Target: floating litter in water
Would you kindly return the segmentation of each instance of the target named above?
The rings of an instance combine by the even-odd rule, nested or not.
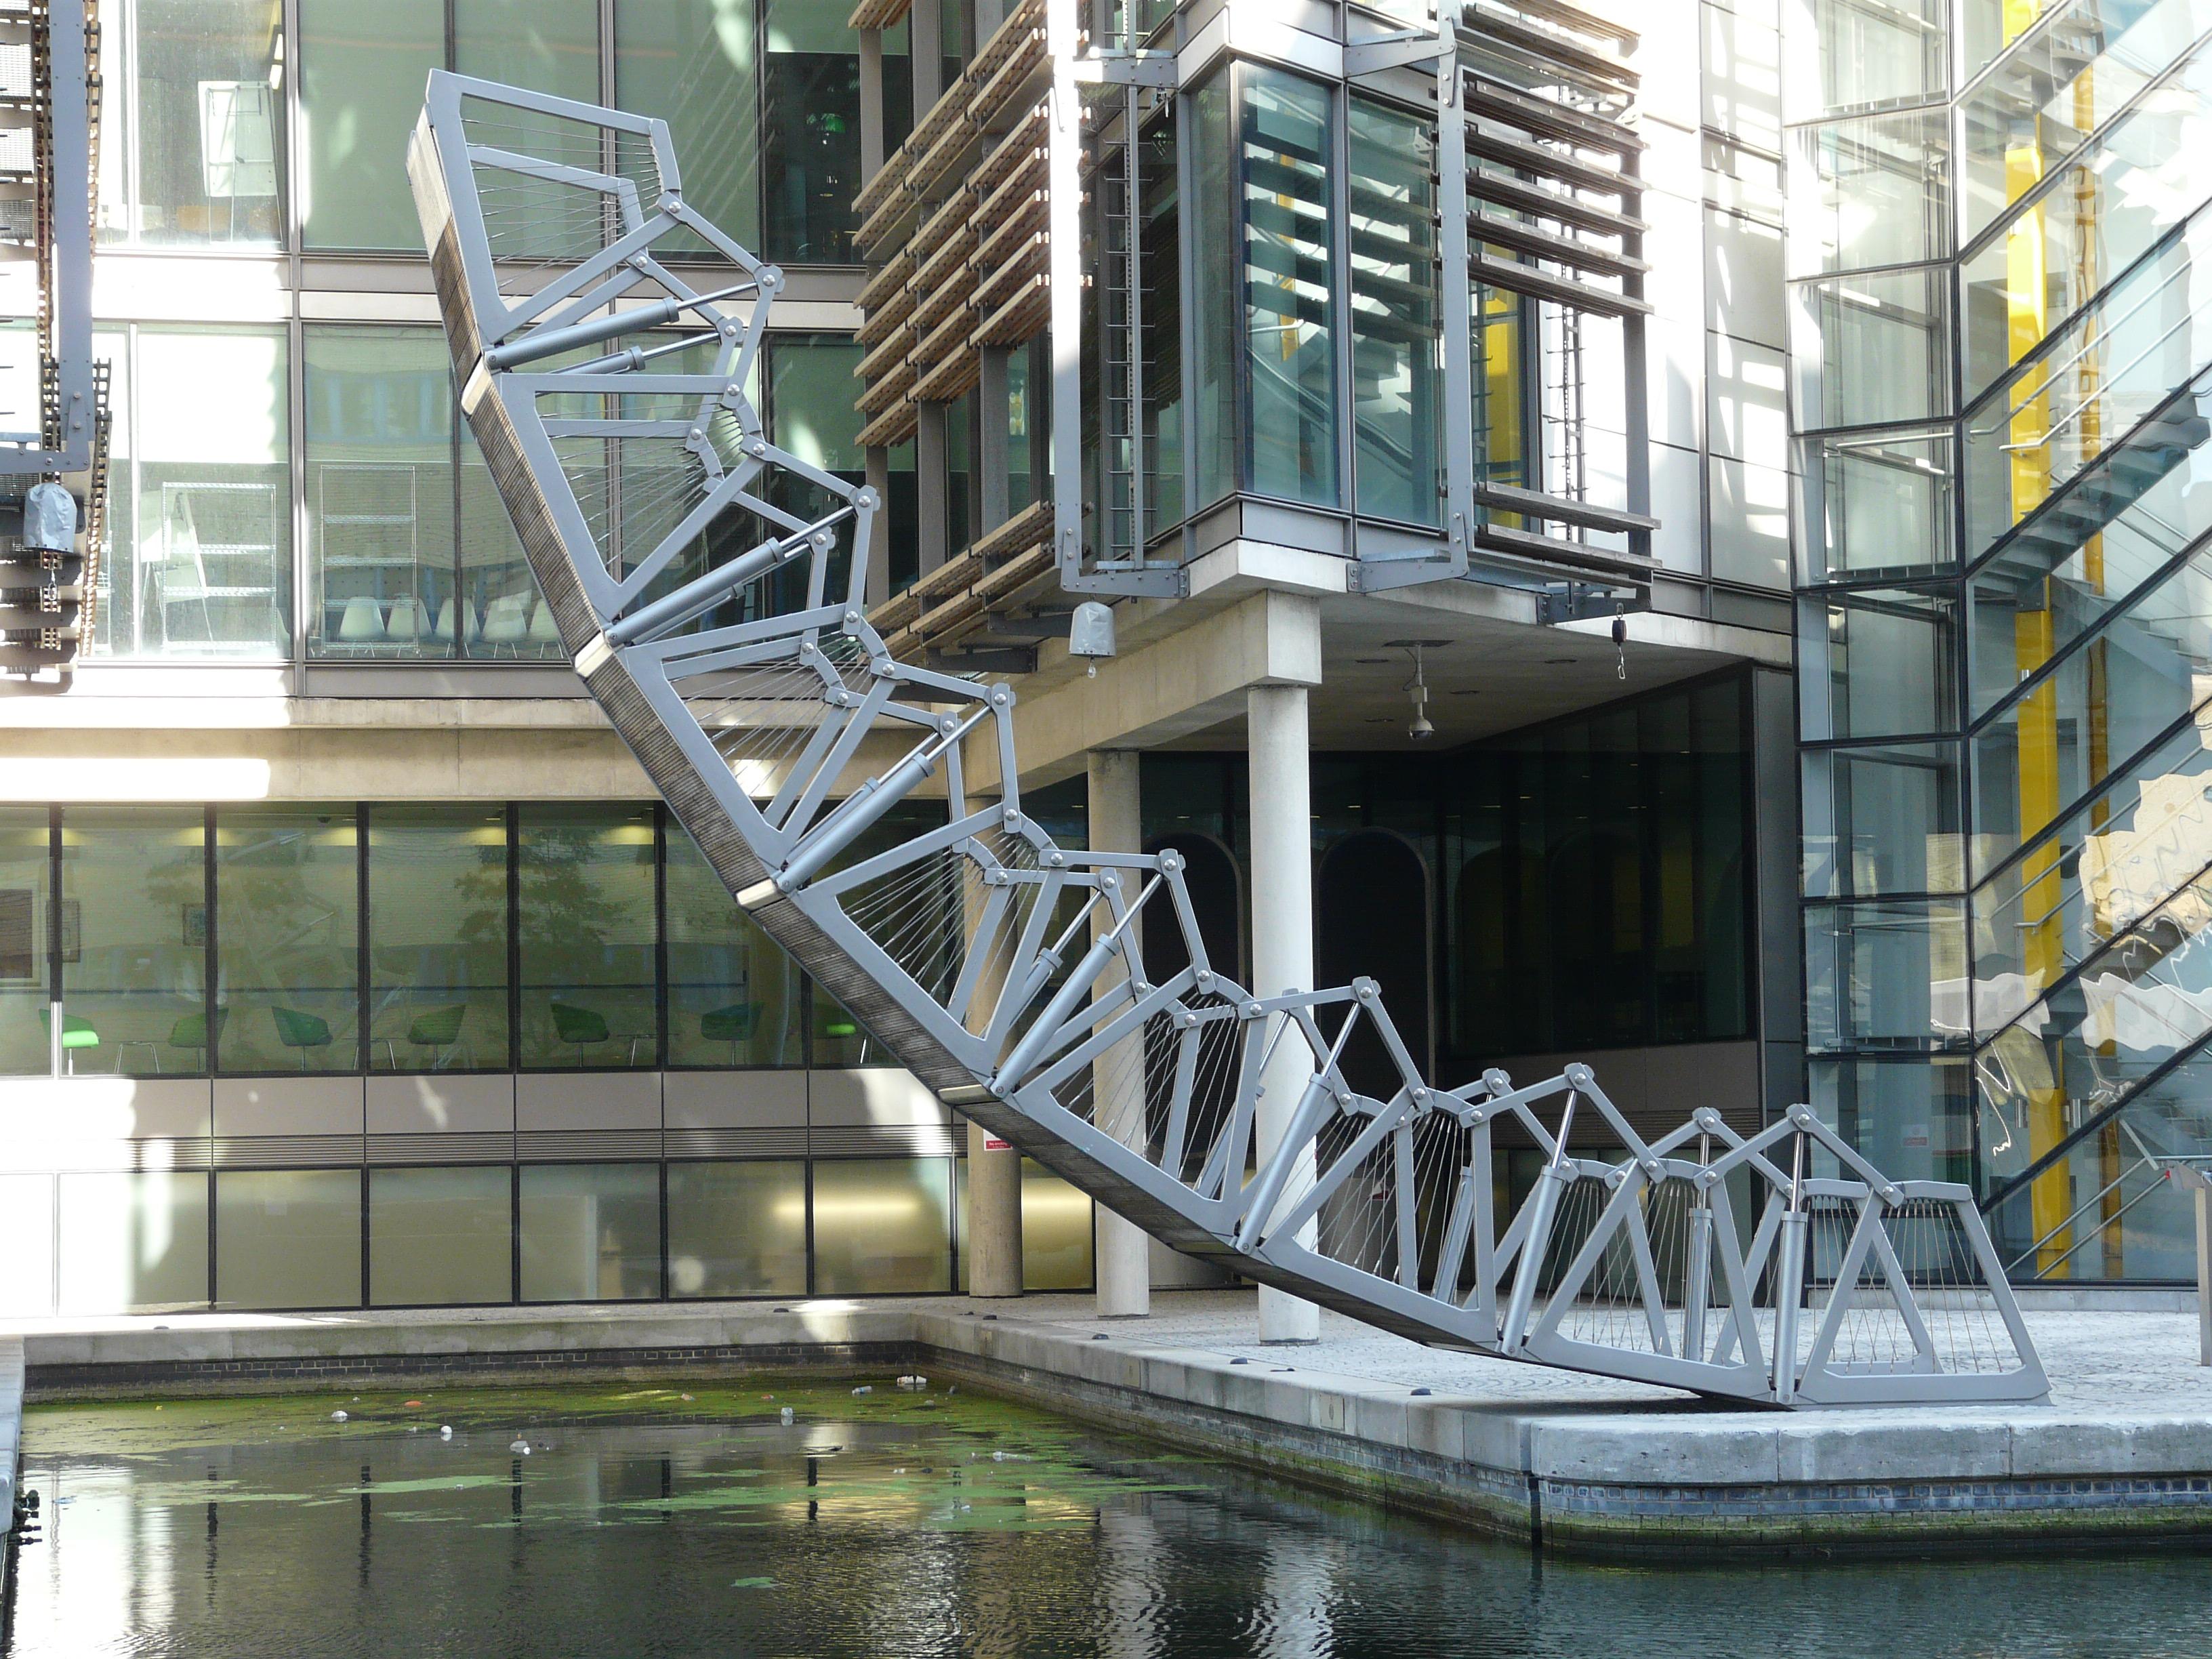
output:
[[[781,1422],[786,1425],[790,1425],[794,1419],[794,1410],[791,1406],[781,1407],[780,1414]]]
[[[532,1449],[528,1442],[524,1439],[519,1438],[510,1443],[509,1449],[511,1453],[524,1455],[529,1455]]]
[[[680,1400],[687,1402],[694,1401],[695,1396],[689,1393],[684,1393],[679,1395]]]
[[[425,1404],[423,1401],[417,1399],[411,1399],[403,1402],[406,1407],[419,1407]]]
[[[871,1385],[861,1385],[852,1389],[852,1395],[855,1396],[869,1395],[873,1392]]]
[[[927,1380],[926,1376],[917,1374],[902,1375],[896,1381],[897,1387],[906,1391],[921,1391],[927,1389]]]
[[[330,1416],[331,1421],[337,1422],[343,1422],[349,1420],[349,1413],[342,1409],[332,1411]]]
[[[420,1432],[420,1425],[410,1425],[408,1430],[410,1434]]]
[[[439,1431],[441,1438],[449,1440],[453,1437],[453,1431],[450,1425],[441,1425]]]

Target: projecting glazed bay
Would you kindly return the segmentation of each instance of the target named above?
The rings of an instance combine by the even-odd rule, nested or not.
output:
[[[22,1548],[8,1655],[259,1656],[1074,1656],[1394,1659],[1413,1656],[1759,1655],[2197,1656],[2205,1650],[2201,1558],[1753,1567],[1604,1567],[1564,1564],[1453,1529],[1309,1494],[967,1392],[900,1390],[890,1374],[850,1379],[332,1395],[33,1408],[26,1421],[26,1485],[41,1496],[40,1540]]]

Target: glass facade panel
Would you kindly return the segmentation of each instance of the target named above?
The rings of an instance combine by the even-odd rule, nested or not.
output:
[[[358,1169],[297,1170],[223,1170],[216,1176],[216,1303],[226,1308],[300,1308],[360,1306],[362,1299],[362,1176]]]
[[[307,644],[311,654],[330,657],[450,657],[456,653],[459,578],[455,557],[456,515],[451,360],[441,330],[312,325],[304,330],[306,483],[308,554]]]
[[[1953,526],[1955,443],[1950,431],[1889,431],[1813,440],[1808,464],[1820,492],[1819,514],[1807,538],[1808,580],[1893,573],[1910,574],[1953,564],[1958,558]]]
[[[1088,1195],[1026,1158],[1022,1162],[1020,1204],[1022,1222],[1024,1290],[1032,1291],[1088,1290],[1093,1285],[1093,1205]]]
[[[526,1165],[520,1170],[520,1292],[524,1302],[598,1301],[655,1297],[660,1294],[660,1217],[659,1168],[655,1164]]]
[[[450,618],[442,603],[433,620],[433,647],[445,644],[439,635],[458,641],[461,655],[481,660],[566,660],[566,653],[476,439],[464,423],[460,430],[459,597]]]
[[[64,1313],[116,1313],[204,1307],[210,1300],[209,1176],[200,1171],[143,1171],[106,1173],[64,1172],[58,1177],[58,1309]]]
[[[805,1294],[807,1286],[806,1169],[798,1160],[734,1163],[677,1163],[668,1165],[668,1267],[670,1295],[678,1297],[731,1297]]]
[[[1185,485],[1181,209],[1176,132],[1171,108],[1146,130],[1140,156],[1141,318],[1149,378],[1143,397],[1145,493],[1147,539],[1181,521],[1186,511]],[[1024,406],[1026,416],[1033,394],[1039,401],[1034,417],[1041,419],[1048,371],[1040,357],[1034,394],[1024,374]],[[1030,500],[1036,495],[1033,483],[1023,494]]]
[[[444,0],[380,0],[367,7],[354,0],[299,0],[303,239],[310,249],[421,250],[421,231],[401,158],[421,110],[427,74],[446,64],[447,8]]]
[[[773,258],[763,243],[761,200],[763,129],[762,90],[758,74],[761,34],[757,7],[747,0],[620,0],[615,13],[615,103],[625,109],[667,119],[683,167],[685,201],[741,245]],[[851,125],[857,143],[857,82]]]
[[[196,807],[70,807],[63,813],[64,943],[62,956],[65,1032],[89,1037],[73,1069],[135,1076],[207,1073],[210,1056],[206,999],[208,922],[204,811]],[[77,931],[74,942],[67,936],[72,915]],[[218,1025],[228,1011],[216,1010]]]
[[[1317,505],[1337,504],[1339,424],[1330,216],[1334,168],[1328,88],[1279,71],[1248,66],[1241,70],[1238,144],[1245,346],[1247,483],[1256,493]]]
[[[1960,744],[1954,742],[1811,750],[1803,752],[1804,890],[1808,896],[1844,897],[1962,890],[1966,881]]]
[[[369,1063],[374,1069],[506,1069],[508,1063],[507,945],[507,839],[505,811],[495,806],[377,805],[370,809],[368,939],[370,1002]]]
[[[49,814],[44,807],[0,806],[0,1075],[46,1074],[51,1070],[52,869]],[[94,1062],[99,1059],[96,1031],[64,1031],[63,1060],[71,1071],[80,1060]],[[101,1069],[96,1063],[86,1064],[84,1070]]]
[[[648,806],[524,805],[520,812],[518,845],[520,873],[520,1059],[525,1068],[652,1068],[658,1061],[656,994],[655,814]]]
[[[1792,276],[1918,264],[1946,257],[1952,248],[1947,111],[1912,111],[1822,124],[1799,130],[1785,246]]]
[[[53,1312],[55,1291],[55,1176],[43,1174],[0,1174],[0,1249],[9,1266],[7,1273],[0,1275],[0,1316],[38,1316]]]
[[[459,72],[590,103],[599,103],[600,79],[598,0],[453,0],[453,67]]]
[[[1963,1041],[1972,1033],[1967,996],[1972,981],[1967,956],[1965,905],[1953,900],[1917,902],[1894,902],[1812,907],[1806,911],[1808,1042],[1815,1051],[1869,1044],[1927,1047],[1938,1041]]]
[[[761,74],[764,257],[788,264],[852,264],[858,258],[850,238],[858,222],[850,204],[860,184],[859,40],[846,21],[851,13],[835,0],[763,0]]]
[[[1802,285],[1794,313],[1800,337],[1794,344],[1802,362],[1815,366],[1818,407],[1799,412],[1802,426],[1829,428],[1897,422],[1923,421],[1951,413],[1951,331],[1946,272],[1925,269],[1856,275]]]
[[[1235,244],[1231,235],[1196,237],[1192,256],[1192,413],[1194,447],[1191,504],[1194,509],[1209,505],[1237,488],[1237,398],[1239,343]],[[1237,201],[1237,155],[1231,146],[1232,87],[1226,65],[1192,94],[1192,220],[1198,223],[1234,224]]]
[[[1802,706],[1806,738],[1870,738],[1954,730],[1958,719],[1956,591],[1896,588],[1837,595],[1812,614],[1801,668],[1808,681],[1818,675],[1821,684],[1807,686]]]
[[[797,967],[739,908],[686,832],[672,823],[667,837],[666,891],[669,1065],[678,1066],[791,1066],[804,1065],[804,1006]]]
[[[1349,104],[1351,287],[1356,504],[1359,514],[1436,526],[1441,522],[1440,386],[1441,324],[1435,216],[1434,123],[1355,98]]]
[[[854,1159],[817,1163],[812,1172],[817,1295],[946,1291],[951,1287],[951,1161],[940,1159]]]
[[[117,441],[111,488],[112,534],[103,568],[106,586],[93,655],[276,660],[290,652],[292,611],[289,400],[285,337],[281,331],[140,325],[95,345],[130,358],[115,398]]]
[[[1858,0],[1809,0],[1808,20],[1818,42],[1818,50],[1784,53],[1785,112],[1792,121],[1887,105],[1915,103],[1945,94],[1948,79],[1948,0],[1909,0],[1871,9]]]
[[[1972,1069],[1965,1055],[1923,1058],[1817,1060],[1810,1065],[1810,1103],[1822,1121],[1834,1127],[1894,1180],[1971,1181],[1974,1139]]]
[[[283,240],[286,166],[280,11],[263,0],[128,0],[101,9],[107,74],[99,211],[100,240],[162,246],[276,247]]]
[[[228,1015],[215,1036],[216,1066],[223,1073],[359,1071],[359,875],[356,813],[351,806],[226,805],[217,811],[216,836],[217,1006]]]
[[[369,1292],[371,1305],[435,1305],[507,1303],[512,1299],[514,1201],[511,1170],[500,1168],[374,1169],[369,1172]]]

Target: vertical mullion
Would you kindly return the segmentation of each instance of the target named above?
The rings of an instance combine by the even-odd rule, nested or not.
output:
[[[657,800],[653,805],[654,918],[654,1055],[656,1066],[665,1071],[671,1060],[671,1008],[672,994],[668,941],[667,871],[669,839],[666,805]]]

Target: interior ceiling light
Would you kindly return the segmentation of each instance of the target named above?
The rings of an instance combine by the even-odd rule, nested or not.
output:
[[[1436,728],[1425,713],[1429,693],[1425,682],[1423,653],[1428,641],[1410,641],[1406,643],[1413,664],[1413,676],[1405,687],[1413,707],[1413,716],[1407,728],[1407,738],[1417,742],[1425,741],[1435,734]]]

